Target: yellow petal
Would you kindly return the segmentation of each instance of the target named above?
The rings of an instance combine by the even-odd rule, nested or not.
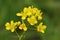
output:
[[[20,13],[15,14],[18,16],[22,16],[22,14]]]
[[[8,22],[4,25],[6,26],[10,26],[10,24]]]
[[[38,25],[41,26],[43,25],[43,22],[42,22]]]
[[[25,20],[26,18],[27,17],[22,17],[22,20]]]
[[[30,18],[27,18],[27,21],[32,25],[37,24],[37,21],[35,16],[31,16]]]
[[[22,20],[25,20],[27,16],[27,15],[23,13],[22,18]]]
[[[26,10],[29,8],[25,7],[23,10],[24,14],[25,13],[29,10]]]
[[[12,30],[11,28],[11,32],[14,32],[15,31],[14,27]]]
[[[42,20],[42,16],[38,16],[38,20]]]
[[[33,14],[30,12],[28,12],[27,15],[30,16]]]
[[[11,25],[15,24],[14,23],[13,19],[12,21],[11,19]]]
[[[24,27],[23,30],[26,31],[27,31],[27,27]]]
[[[23,29],[20,25],[19,28],[21,31]]]
[[[46,25],[43,25],[43,28],[46,29]]]
[[[18,23],[16,22],[14,23],[15,27]]]
[[[17,24],[20,25],[21,23],[22,22],[18,21]]]
[[[10,30],[11,28],[9,23],[6,23],[5,26],[6,26],[6,30]]]
[[[37,24],[37,21],[34,22]]]
[[[45,33],[44,30],[40,30],[40,32]]]

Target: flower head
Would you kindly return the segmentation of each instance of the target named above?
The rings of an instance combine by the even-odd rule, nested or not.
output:
[[[19,27],[20,31],[21,30],[27,31],[27,28],[25,24],[23,22]]]
[[[37,27],[37,31],[44,33],[44,32],[46,28],[46,26],[41,24],[43,24],[44,23],[40,23]]]
[[[16,24],[17,26],[17,22],[14,22],[12,19],[11,23],[8,22],[4,25],[6,26],[6,30],[11,30],[11,32],[14,32],[16,27],[17,27]]]
[[[44,32],[46,28],[45,24],[44,26],[42,22],[41,21],[39,25],[38,24],[39,22],[37,22],[42,20],[42,13],[40,9],[39,11],[39,9],[32,6],[33,7],[30,6],[28,7],[26,7],[22,10],[24,11],[20,11],[22,12],[15,14],[20,17],[22,22],[18,21],[19,22],[14,22],[13,19],[10,23],[8,22],[5,24],[6,28],[6,30],[11,30],[11,33],[12,31],[13,33],[18,26],[20,30],[22,30],[27,31],[27,27],[26,27],[28,24],[26,26],[25,23],[23,22],[28,21],[28,23],[33,26],[35,26],[35,24],[38,25],[37,27],[37,31],[44,33]]]
[[[32,9],[29,5],[28,9],[26,6],[23,10],[23,11],[27,16],[31,16],[32,14],[31,9]]]
[[[27,18],[27,21],[32,25],[37,24],[37,20],[36,20],[35,16],[31,16],[30,18]]]
[[[39,20],[43,19],[42,18],[42,14],[41,10],[36,9],[38,8],[34,8],[30,6],[29,7],[25,7],[21,13],[18,13],[15,15],[23,17],[20,19],[24,20],[28,17],[27,16],[29,17],[33,15],[37,17],[38,17]]]
[[[23,17],[20,19],[25,20],[27,16],[25,13],[21,12],[22,13],[18,13],[15,15],[19,16]]]

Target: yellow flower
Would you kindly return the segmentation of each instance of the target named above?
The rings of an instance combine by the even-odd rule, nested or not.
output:
[[[20,19],[25,20],[27,16],[26,15],[26,14],[22,12],[20,13],[15,14],[18,16],[19,16],[23,17]]]
[[[8,21],[5,25],[6,26],[6,30],[11,30],[11,32],[15,32],[14,31],[16,28],[17,22],[14,23],[13,19],[10,24]]]
[[[24,20],[28,17],[27,16],[29,17],[33,15],[39,18],[37,19],[40,20],[42,19],[42,15],[41,17],[42,13],[41,10],[36,9],[38,8],[33,8],[33,6],[31,7],[30,5],[29,7],[25,7],[21,13],[18,13],[15,15],[23,17],[20,19]]]
[[[32,8],[32,14],[36,14],[36,13],[38,9],[36,8]]]
[[[32,8],[29,6],[27,10],[28,10],[27,13],[28,16],[31,16],[32,15],[32,11],[31,13]]]
[[[31,8],[30,5],[27,9],[26,6],[23,11],[27,16],[31,16],[32,12],[31,14]]]
[[[36,15],[38,18],[38,20],[42,20],[42,14],[41,10],[37,10],[35,17]]]
[[[46,26],[41,24],[43,24],[44,23],[40,23],[37,27],[37,31],[40,32],[44,33],[44,31],[46,28]]]
[[[35,16],[31,16],[30,18],[27,18],[27,21],[32,25],[37,24],[37,21]]]
[[[20,31],[21,30],[27,31],[27,28],[25,24],[23,22],[19,27]]]

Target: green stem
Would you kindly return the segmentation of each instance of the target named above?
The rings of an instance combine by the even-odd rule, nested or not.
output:
[[[16,33],[18,38],[19,38],[19,33],[18,35],[17,31],[14,32]]]
[[[17,31],[14,32],[16,33],[18,38],[20,39],[18,40],[22,40],[23,36],[24,36],[25,32],[22,33],[20,37],[18,33],[17,32]]]
[[[23,40],[22,39],[25,33],[24,31],[19,38],[19,40]]]

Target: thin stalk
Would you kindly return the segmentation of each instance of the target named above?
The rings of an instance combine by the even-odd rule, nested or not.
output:
[[[15,31],[16,34],[19,39],[19,33],[18,35],[17,31]]]
[[[25,32],[23,32],[19,38],[19,40],[23,40],[22,39],[24,36]]]

